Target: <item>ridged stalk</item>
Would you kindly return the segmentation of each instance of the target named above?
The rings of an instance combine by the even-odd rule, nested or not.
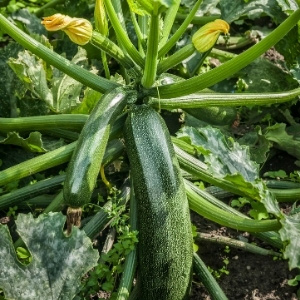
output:
[[[282,254],[278,252],[272,251],[274,250],[265,249],[261,247],[242,241],[219,235],[213,235],[205,233],[197,232],[197,235],[196,240],[200,242],[204,241],[208,241],[208,242],[220,244],[234,248],[246,251],[252,253],[266,256],[268,255],[280,257]]]
[[[250,219],[249,217],[236,210],[230,206],[226,204],[204,190],[199,189],[199,188],[192,183],[187,180],[184,180],[185,184],[187,185],[196,193],[201,197],[202,197],[207,201],[216,206],[222,210],[244,218]],[[254,234],[256,237],[274,247],[278,249],[282,249],[283,248],[283,244],[277,232],[269,231],[271,232],[259,232]]]
[[[158,97],[159,94],[161,98],[172,98],[191,94],[197,92],[213,85],[231,76],[248,65],[257,58],[279,41],[296,25],[300,17],[300,8],[292,14],[265,38],[236,57],[214,69],[202,74],[186,80],[182,82],[152,88],[148,91],[144,91],[150,96]]]
[[[52,190],[59,187],[63,182],[65,178],[65,175],[59,175],[54,177],[42,180],[37,182],[38,183],[28,185],[24,187],[11,192],[0,196],[0,209],[2,209],[7,208],[11,206],[18,205],[20,202],[25,201],[38,195],[45,193],[47,193]]]
[[[10,118],[0,118],[0,132],[19,131],[17,132],[36,130],[61,129],[71,129],[75,131],[80,131],[85,123],[89,115],[77,114],[61,114],[59,115],[35,116],[28,117]]]
[[[82,84],[102,93],[103,93],[116,87],[120,85],[115,82],[111,81],[96,75],[81,67],[71,62],[40,43],[25,33],[16,26],[7,20],[4,16],[0,14],[0,24],[1,30],[8,34],[16,41],[25,48],[45,61],[76,80],[82,83]]]
[[[183,22],[181,25],[171,37],[159,50],[158,54],[158,58],[160,58],[164,56],[165,54],[169,52],[183,34],[187,28],[190,24],[191,21],[195,15],[199,7],[203,0],[198,0],[195,4],[190,12],[187,16],[186,15]]]
[[[136,247],[125,257],[124,269],[121,277],[119,286],[116,298],[116,300],[127,300],[129,297],[133,282],[137,264],[137,254]],[[137,209],[133,191],[133,185],[131,186],[130,209],[130,227],[131,231],[137,230]]]
[[[193,264],[194,270],[196,274],[207,290],[211,296],[213,300],[228,300],[227,296],[226,296],[214,277],[208,269],[205,264],[199,256],[195,253],[194,252],[193,260]]]
[[[28,176],[62,164],[69,161],[75,148],[77,141],[65,146],[61,147],[57,149],[28,160],[6,169],[0,172],[0,186],[8,183]],[[103,158],[103,163],[104,165],[113,157],[120,155],[123,150],[123,144],[119,141],[113,140],[108,144],[107,149]]]
[[[108,15],[112,25],[119,40],[124,48],[130,56],[131,58],[138,66],[143,67],[144,65],[144,61],[142,57],[130,40],[126,32],[119,21],[118,16],[116,13],[114,8],[111,2],[111,0],[104,0],[106,9]]]
[[[148,103],[152,107],[171,110],[172,109],[179,109],[198,108],[212,106],[233,106],[262,105],[277,104],[287,102],[296,98],[300,93],[300,87],[292,90],[282,92],[262,93],[261,94],[257,93],[201,93],[193,94],[186,96],[167,99],[163,99],[151,98]]]
[[[131,69],[135,67],[135,65],[131,59],[127,56],[124,53],[120,47],[119,47],[109,39],[100,33],[95,31],[93,31],[92,39],[91,39],[90,43],[96,47],[107,53],[108,55],[112,57],[126,68]]]
[[[186,192],[189,202],[190,209],[194,211],[205,218],[224,226],[238,230],[250,232],[258,232],[275,231],[281,228],[281,226],[278,220],[254,220],[238,216],[223,210],[217,207],[206,200],[195,192],[186,184]]]
[[[157,70],[158,56],[158,52],[159,34],[160,30],[159,29],[159,23],[160,15],[152,15],[150,20],[149,37],[148,35],[147,49],[145,61],[145,65],[144,72],[142,79],[142,85],[146,88],[148,88],[152,86],[156,79]]]
[[[175,3],[168,8],[165,14],[164,22],[163,23],[162,36],[159,43],[159,49],[165,44],[168,39],[176,18],[176,15],[178,11],[180,4],[181,1],[180,0],[176,0]]]
[[[193,44],[189,44],[177,51],[175,53],[164,60],[160,61],[157,68],[157,74],[165,73],[164,72],[180,63],[187,58],[192,55],[195,51],[196,50]]]

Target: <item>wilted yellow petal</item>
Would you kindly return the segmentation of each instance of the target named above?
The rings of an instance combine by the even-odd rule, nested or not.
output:
[[[88,20],[80,18],[72,18],[68,16],[60,14],[56,14],[49,17],[44,17],[42,23],[48,31],[54,31],[63,30],[69,37],[73,42],[79,45],[84,45],[88,43],[92,37],[92,33],[93,29],[91,24]]]
[[[221,33],[228,34],[230,29],[229,25],[226,21],[219,19],[216,20],[208,23],[203,26],[193,35],[192,40],[193,43],[195,48],[200,52],[205,52],[212,48],[216,42],[218,38]]]
[[[44,17],[42,22],[41,23],[45,26],[46,30],[51,31],[56,31],[64,29],[70,22],[72,19],[71,17],[64,15],[60,14],[56,14],[48,17]]]

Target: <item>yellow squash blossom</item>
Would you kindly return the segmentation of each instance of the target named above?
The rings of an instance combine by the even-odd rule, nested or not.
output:
[[[60,14],[56,14],[48,17],[44,17],[42,23],[48,31],[56,31],[61,30],[65,32],[73,42],[79,45],[84,45],[88,43],[92,37],[92,33],[93,29],[91,24],[88,20],[81,18],[74,18],[64,15]]]
[[[214,20],[216,21],[210,22],[208,23],[203,26],[193,35],[192,40],[193,43],[198,52],[205,52],[212,48],[216,42],[218,38],[221,33],[228,34],[230,29],[229,25],[226,21],[219,19]]]

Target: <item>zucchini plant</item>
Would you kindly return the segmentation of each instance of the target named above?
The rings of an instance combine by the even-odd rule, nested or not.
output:
[[[42,22],[49,31],[62,30],[73,42],[98,54],[105,71],[105,77],[98,75],[70,61],[23,31],[0,14],[0,28],[23,47],[50,65],[94,91],[102,94],[89,115],[59,113],[52,108],[52,115],[23,118],[0,118],[0,132],[32,130],[61,130],[75,141],[67,145],[8,168],[0,172],[0,186],[67,162],[66,175],[58,178],[53,184],[64,183],[60,193],[49,206],[55,211],[61,206],[66,207],[68,233],[71,234],[73,226],[79,226],[83,207],[90,202],[99,175],[107,183],[102,165],[119,157],[124,150],[129,160],[129,175],[132,185],[130,202],[136,202],[136,207],[131,203],[131,218],[137,218],[138,241],[137,250],[137,274],[135,268],[135,254],[125,266],[126,278],[122,278],[122,292],[117,292],[117,299],[144,299],[183,300],[189,297],[193,267],[204,274],[200,277],[211,286],[217,286],[216,282],[211,279],[198,256],[193,254],[193,242],[189,209],[217,223],[234,229],[252,232],[275,247],[282,248],[282,240],[290,243],[286,256],[290,261],[290,267],[296,267],[299,256],[292,254],[293,244],[290,231],[284,226],[292,220],[281,212],[275,200],[276,192],[271,193],[257,177],[246,178],[242,183],[212,175],[206,164],[194,157],[195,148],[171,136],[160,114],[161,110],[181,109],[193,112],[196,107],[199,113],[211,114],[210,107],[225,107],[231,113],[235,111],[230,109],[239,106],[270,105],[291,101],[300,94],[300,88],[282,92],[258,93],[216,93],[208,88],[229,77],[248,65],[279,41],[296,25],[300,18],[300,9],[296,10],[283,22],[267,36],[255,45],[212,70],[186,79],[172,74],[172,70],[185,59],[196,53],[200,53],[199,66],[212,51],[220,35],[228,36],[230,29],[228,23],[220,19],[215,19],[200,27],[194,34],[190,43],[176,52],[172,49],[191,24],[202,1],[198,0],[179,27],[176,18],[180,4],[180,0],[142,0],[136,1],[104,0],[95,2],[95,26],[87,19],[75,18],[57,13],[43,18]],[[225,205],[211,195],[196,188],[187,179],[183,180],[183,172],[187,172],[206,182],[238,195],[249,197],[264,204],[268,212],[274,216],[272,220],[252,220]],[[91,238],[103,228],[107,214],[102,212],[95,215],[90,222],[81,226]],[[30,193],[30,187],[18,193],[18,198],[8,194],[0,197],[0,207],[16,205]],[[112,77],[116,63],[122,76],[122,81]],[[223,292],[217,292],[214,299],[225,299]],[[108,143],[115,138],[124,139],[124,143]],[[137,278],[135,286],[131,289],[135,273]],[[81,132],[72,136],[71,130]],[[107,28],[107,21],[110,26],[110,34]],[[130,22],[131,33],[127,28]],[[171,30],[176,24],[177,30]]]

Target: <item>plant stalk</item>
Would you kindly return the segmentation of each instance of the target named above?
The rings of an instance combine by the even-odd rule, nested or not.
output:
[[[155,108],[168,109],[168,110],[177,109],[181,109],[196,108],[212,106],[233,106],[262,105],[277,104],[286,102],[290,101],[294,99],[300,95],[300,88],[298,88],[288,91],[281,92],[263,93],[262,94],[258,93],[201,93],[193,94],[186,96],[179,97],[167,99],[149,98],[148,104]]]
[[[157,65],[158,61],[157,58],[158,52],[159,32],[159,20],[160,16],[159,14],[157,15],[153,15],[151,16],[149,32],[148,40],[147,45],[147,50],[146,54],[145,63],[144,73],[142,79],[142,85],[146,88],[148,88],[152,86],[156,79],[157,69]]]
[[[194,5],[192,9],[188,15],[186,16],[185,17],[184,21],[182,24],[170,38],[159,50],[158,55],[158,59],[162,57],[171,50],[176,43],[183,34],[187,28],[190,24],[191,21],[195,15],[199,7],[203,0],[198,0]]]
[[[16,26],[10,22],[0,13],[0,26],[2,30],[11,36],[14,40],[27,49],[45,61],[76,80],[82,83],[82,84],[102,93],[103,93],[116,87],[120,85],[118,84],[96,75],[81,67],[71,62],[40,43],[25,33]]]
[[[181,82],[171,84],[157,87],[153,87],[144,93],[150,96],[164,98],[172,98],[192,94],[211,86],[231,76],[248,65],[257,58],[279,41],[296,25],[300,17],[300,8],[294,12],[282,23],[265,38],[236,57],[228,61],[216,68],[211,70],[206,73],[199,75]]]
[[[268,255],[280,257],[282,254],[278,252],[276,252],[272,250],[262,248],[253,244],[252,244],[238,240],[237,240],[224,236],[209,234],[205,233],[197,232],[197,236],[196,239],[200,241],[205,241],[226,245],[234,248],[243,250],[252,253],[262,255]]]
[[[112,3],[111,0],[104,0],[108,15],[112,25],[119,40],[124,48],[130,56],[133,61],[139,66],[140,66],[142,69],[144,65],[144,61],[141,55],[134,46],[130,40],[126,32],[120,22],[114,8]]]
[[[192,55],[195,51],[196,50],[193,44],[188,44],[179,50],[174,53],[174,54],[163,60],[159,62],[157,69],[157,74],[159,75],[163,73],[169,69],[175,66],[180,63],[187,58]]]

